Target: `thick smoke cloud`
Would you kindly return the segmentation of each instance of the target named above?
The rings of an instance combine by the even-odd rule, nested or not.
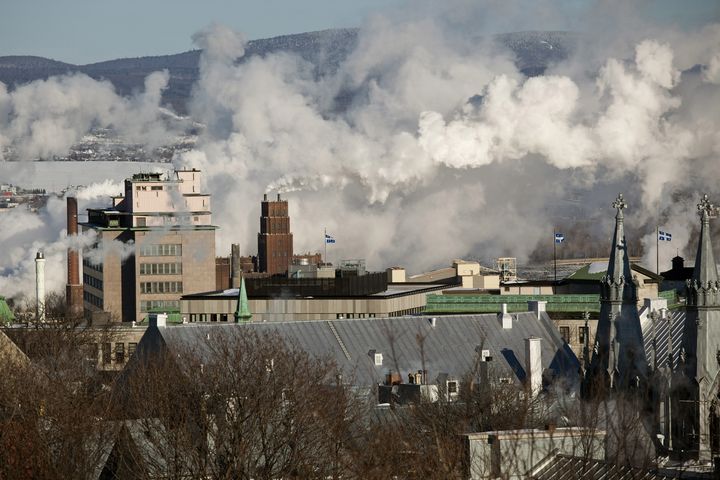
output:
[[[50,159],[54,156],[63,155],[93,127],[111,127],[130,142],[144,143],[155,147],[168,141],[168,134],[161,119],[160,104],[161,94],[167,85],[169,76],[166,71],[153,73],[146,78],[144,91],[127,98],[118,95],[110,82],[94,80],[83,74],[65,75],[32,82],[9,92],[4,84],[0,83],[0,161],[7,150],[15,151],[20,160]]]
[[[715,187],[708,179],[717,172],[718,128],[718,90],[714,85],[717,27],[707,26],[704,35],[688,35],[646,24],[594,46],[583,43],[575,55],[539,77],[527,78],[516,70],[511,54],[479,35],[461,35],[446,26],[464,23],[456,15],[438,20],[376,18],[363,28],[357,49],[334,74],[317,79],[312,68],[296,57],[279,53],[237,64],[233,58],[243,55],[242,37],[216,25],[194,37],[204,49],[201,79],[195,90],[192,114],[208,127],[196,150],[176,158],[176,164],[200,167],[208,174],[208,188],[213,191],[216,223],[227,227],[220,233],[218,253],[226,252],[231,242],[239,241],[247,253],[254,253],[259,200],[264,191],[281,191],[291,202],[297,250],[321,249],[324,226],[339,239],[330,259],[364,256],[375,269],[399,262],[414,270],[446,264],[452,257],[471,256],[487,260],[505,254],[525,259],[543,242],[550,243],[553,229],[586,221],[591,238],[605,239],[612,216],[608,203],[622,189],[632,204],[628,220],[635,244],[658,223],[682,232],[677,238],[683,251],[693,229],[693,199],[681,193]],[[654,240],[648,236],[643,239],[648,265],[654,262]],[[475,18],[478,10],[460,1],[468,18]],[[707,67],[689,71],[688,57]],[[666,266],[674,251],[661,252]],[[587,36],[597,42],[601,33],[592,30]],[[707,172],[691,179],[689,172]]]
[[[663,266],[676,252],[693,257],[697,222],[692,213],[701,190],[717,195],[720,146],[720,24],[709,24],[692,31],[655,23],[626,2],[601,2],[559,14],[553,2],[512,2],[456,0],[449,2],[412,2],[412,9],[371,18],[361,29],[356,50],[331,73],[319,75],[316,68],[296,56],[281,52],[239,61],[246,51],[243,35],[223,25],[212,25],[192,37],[203,53],[190,107],[191,119],[205,126],[194,150],[176,156],[174,165],[200,168],[213,198],[214,223],[219,225],[217,254],[228,254],[230,243],[239,242],[244,253],[255,254],[260,201],[263,193],[279,191],[290,201],[296,252],[322,250],[325,227],[339,242],[329,249],[330,260],[362,257],[374,270],[399,263],[414,271],[448,264],[453,257],[475,257],[487,262],[499,256],[517,256],[521,262],[551,247],[553,229],[569,232],[565,246],[580,255],[606,255],[613,215],[608,203],[622,190],[630,205],[625,218],[630,245],[643,244],[646,265],[654,268],[656,224],[673,233],[673,244],[660,249]],[[160,72],[148,78],[145,92],[127,100],[117,97],[110,86],[80,76],[56,78],[0,93],[0,146],[9,146],[28,157],[60,154],[95,124],[113,125],[135,139],[152,141],[163,134],[157,108],[168,77]],[[58,260],[63,254],[64,203],[51,201],[33,222],[10,217],[0,225],[5,252],[0,253],[1,292],[32,291],[34,250],[55,243]],[[528,30],[578,30],[578,41],[568,59],[550,65],[543,75],[528,78],[517,69],[514,53],[492,39],[491,33]],[[62,280],[48,282],[61,287]]]
[[[120,242],[98,242],[93,232],[81,233],[76,237],[68,237],[66,227],[66,196],[53,196],[49,197],[47,205],[36,213],[31,212],[24,206],[20,206],[0,215],[0,243],[4,248],[0,249],[0,291],[4,296],[16,299],[22,303],[34,301],[35,283],[35,253],[42,250],[46,259],[45,273],[47,291],[62,291],[67,280],[66,253],[68,248],[83,249],[85,257],[90,261],[99,262],[104,251],[111,251],[121,257],[127,257],[132,251],[132,246],[125,245]],[[105,206],[110,195],[116,195],[122,192],[122,184],[106,181],[66,194],[76,196],[80,212],[85,208]]]

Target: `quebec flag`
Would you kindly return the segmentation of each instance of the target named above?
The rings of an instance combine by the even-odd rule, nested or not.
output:
[[[671,241],[672,237],[671,233],[662,231],[658,231],[658,240],[663,241]]]
[[[335,244],[336,242],[336,240],[331,236],[327,234],[325,234],[325,243],[328,244]]]
[[[554,240],[556,244],[558,244],[562,243],[565,239],[564,234],[562,233],[555,233],[555,238]]]

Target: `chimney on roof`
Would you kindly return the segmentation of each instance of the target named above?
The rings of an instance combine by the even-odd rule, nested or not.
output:
[[[163,327],[167,326],[167,313],[151,313],[149,316],[149,327]]]
[[[545,313],[546,311],[547,301],[531,300],[528,303],[528,310],[534,313],[537,318],[540,318],[541,313]]]
[[[501,311],[499,315],[503,330],[504,329],[512,329],[512,320],[513,322],[512,315],[508,314],[507,307],[507,303],[503,303],[501,306]]]
[[[541,344],[541,338],[535,337],[525,338],[526,372],[526,384],[532,398],[534,398],[542,389],[542,367]]]
[[[277,195],[277,200],[278,202],[281,201],[281,195],[279,192]]]
[[[263,201],[267,201],[267,194],[266,192],[263,196]]]

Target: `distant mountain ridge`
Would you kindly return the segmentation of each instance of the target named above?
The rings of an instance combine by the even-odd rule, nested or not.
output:
[[[22,84],[56,75],[79,72],[96,79],[105,79],[111,82],[122,96],[143,88],[145,77],[154,71],[167,69],[170,75],[169,85],[162,98],[180,113],[185,112],[187,99],[199,74],[200,49],[186,52],[168,55],[118,59],[83,65],[75,65],[36,56],[0,56],[0,81],[11,89]],[[318,75],[335,71],[343,60],[351,53],[357,44],[359,29],[331,29],[256,40],[247,43],[245,56],[239,61],[244,61],[251,57],[281,51],[295,53],[314,65]],[[493,37],[515,53],[518,68],[528,75],[541,74],[548,65],[567,57],[577,41],[576,35],[568,32],[520,32],[498,35]]]

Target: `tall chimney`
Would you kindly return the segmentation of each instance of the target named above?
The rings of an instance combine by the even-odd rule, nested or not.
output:
[[[242,275],[240,260],[240,244],[231,244],[231,288],[240,288],[240,279]]]
[[[535,397],[542,389],[542,367],[541,344],[541,338],[535,337],[525,338],[526,370],[526,381],[531,397]]]
[[[36,320],[39,322],[44,322],[46,318],[45,315],[45,259],[42,251],[38,251],[35,258],[36,274]]]
[[[72,317],[77,317],[83,314],[83,287],[80,281],[79,266],[79,252],[73,248],[69,248],[67,252],[67,275],[66,298],[66,304],[68,315]],[[74,197],[67,197],[67,237],[76,237],[78,233],[78,212],[77,199]]]

